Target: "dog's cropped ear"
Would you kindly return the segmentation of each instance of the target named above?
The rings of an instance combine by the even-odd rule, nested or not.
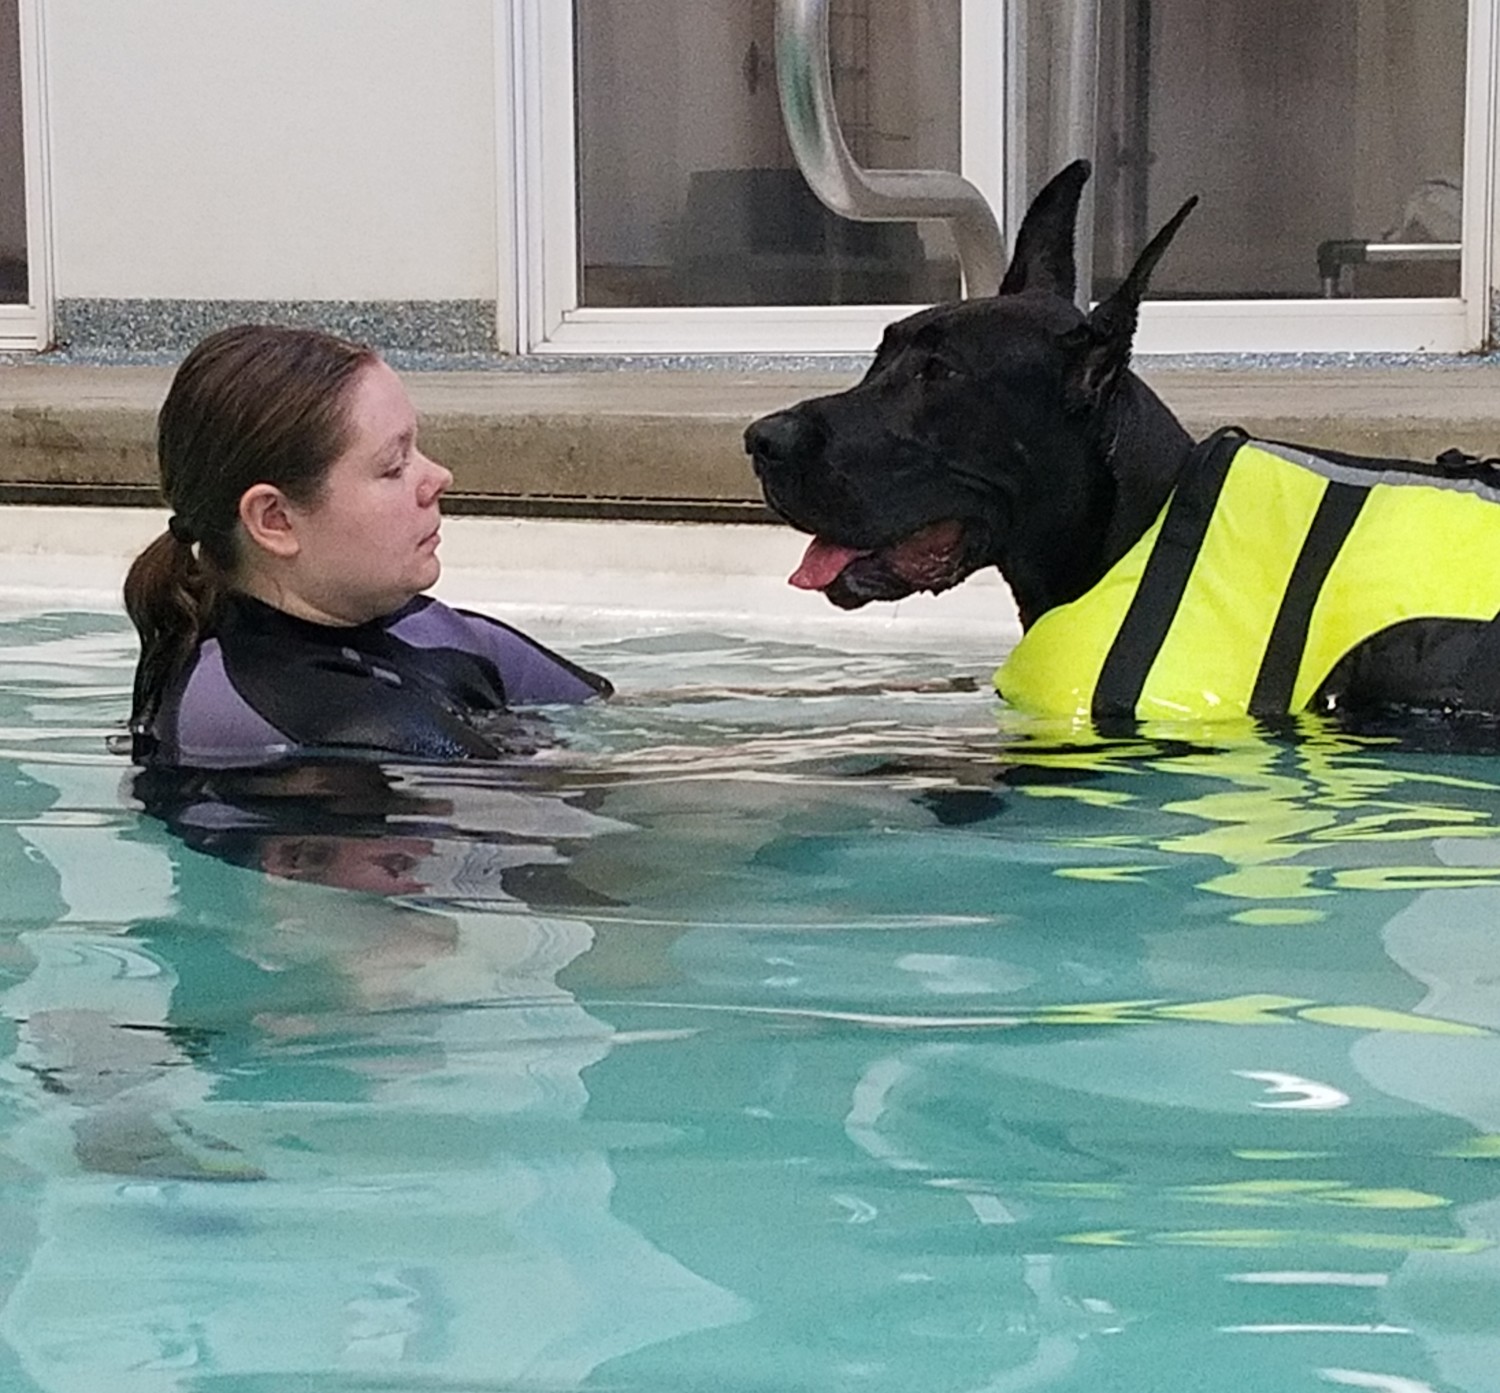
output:
[[[1189,198],[1148,244],[1114,293],[1094,307],[1086,322],[1067,335],[1064,346],[1074,356],[1068,371],[1069,406],[1081,410],[1093,409],[1105,400],[1129,364],[1133,337],[1137,326],[1139,308],[1155,266],[1198,201],[1196,196]]]
[[[1032,201],[1019,228],[1011,261],[997,294],[1003,295],[1038,289],[1053,292],[1071,301],[1076,290],[1075,229],[1081,193],[1092,169],[1088,161],[1080,159],[1072,162],[1050,180]]]

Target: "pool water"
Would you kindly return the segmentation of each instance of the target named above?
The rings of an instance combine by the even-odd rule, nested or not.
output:
[[[539,634],[617,681],[621,701],[551,717],[559,742],[501,769],[309,768],[286,777],[143,781],[104,744],[127,710],[134,644],[120,616],[57,613],[0,618],[0,1389],[127,1393],[298,1390],[995,1390],[1498,1390],[1500,1369],[1500,758],[1357,740],[1319,729],[1156,732],[1118,743],[1019,722],[984,690],[996,654],[978,646],[928,653],[686,630],[619,636],[558,628]]]

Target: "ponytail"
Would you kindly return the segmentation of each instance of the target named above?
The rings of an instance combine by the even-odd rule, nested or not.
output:
[[[181,672],[203,638],[211,632],[223,589],[213,560],[196,554],[193,547],[173,529],[163,533],[144,549],[130,566],[124,585],[124,606],[141,639],[141,655],[136,671],[130,727],[139,750],[171,681]]]

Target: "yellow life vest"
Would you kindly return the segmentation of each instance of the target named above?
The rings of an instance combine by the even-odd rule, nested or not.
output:
[[[997,690],[1010,705],[1039,714],[1072,718],[1209,719],[1281,714],[1305,709],[1340,659],[1367,638],[1414,618],[1490,621],[1500,612],[1500,490],[1479,468],[1456,473],[1427,465],[1363,467],[1356,460],[1324,459],[1287,446],[1248,441],[1239,432],[1222,432],[1198,448],[1157,521],[1088,593],[1039,617],[995,675]]]

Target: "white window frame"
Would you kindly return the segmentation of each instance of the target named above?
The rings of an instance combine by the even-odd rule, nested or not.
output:
[[[44,12],[42,0],[19,0],[22,123],[28,278],[28,301],[23,304],[0,304],[0,352],[31,352],[49,347],[52,337],[52,264],[50,226],[49,146],[47,120]]]
[[[496,0],[501,296],[497,330],[502,351],[567,355],[780,354],[861,353],[873,349],[885,324],[919,306],[595,308],[579,307],[572,4],[553,0]],[[1143,306],[1136,348],[1143,353],[1457,353],[1481,347],[1488,339],[1493,235],[1498,0],[1469,0],[1468,66],[1463,167],[1464,209],[1459,296],[1452,298],[1217,301],[1154,301]],[[1005,206],[1004,118],[1006,5],[995,0],[962,0],[961,171],[999,210]]]

